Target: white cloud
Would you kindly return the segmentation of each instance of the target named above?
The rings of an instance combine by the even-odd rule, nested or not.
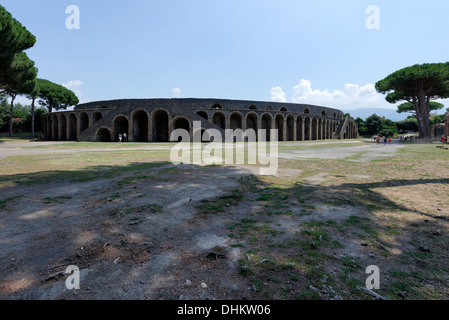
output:
[[[279,87],[273,87],[270,92],[271,98],[272,101],[279,102],[287,102],[286,94],[282,89],[282,88],[278,86]]]
[[[177,87],[171,90],[174,98],[177,98],[181,96],[181,89],[180,89]]]
[[[349,83],[345,84],[343,90],[334,89],[334,91],[313,89],[310,80],[301,79],[300,83],[293,88],[293,95],[292,100],[296,103],[306,103],[322,105],[336,108],[349,110],[363,108],[381,108],[396,109],[396,105],[391,104],[385,101],[385,96],[377,92],[374,85],[370,83],[363,86]]]
[[[356,84],[346,83],[342,90],[336,89],[332,90],[334,91],[314,89],[310,80],[301,79],[299,84],[293,87],[291,99],[293,103],[299,103],[319,105],[340,109],[350,110],[364,108],[379,108],[396,109],[396,105],[391,104],[385,101],[385,95],[379,93],[375,90],[375,86],[369,83],[363,86]],[[283,92],[282,88],[277,87],[276,92]],[[274,92],[272,87],[271,94],[273,98],[273,92]],[[285,98],[285,93],[283,97]]]
[[[79,80],[72,80],[67,83],[63,83],[62,86],[74,92],[74,93],[79,99],[81,103],[82,91],[79,89],[85,84],[81,81]]]

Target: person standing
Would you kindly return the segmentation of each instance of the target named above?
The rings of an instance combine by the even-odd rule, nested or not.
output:
[[[126,131],[123,135],[123,142],[128,142],[127,139],[127,135]]]
[[[119,134],[119,141],[121,144],[122,140],[122,134]]]
[[[392,142],[392,138],[390,136],[388,139],[389,144],[390,146]]]

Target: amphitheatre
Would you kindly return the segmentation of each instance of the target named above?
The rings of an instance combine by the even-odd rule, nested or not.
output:
[[[193,136],[192,127],[193,121],[201,121],[202,132],[208,129],[217,129],[222,133],[227,129],[240,129],[267,130],[267,140],[269,140],[270,129],[277,129],[279,141],[301,141],[335,139],[350,139],[359,138],[357,125],[351,117],[344,118],[344,113],[336,109],[318,106],[300,104],[210,99],[143,99],[141,100],[119,100],[92,102],[76,106],[73,111],[58,112],[46,115],[43,119],[43,129],[49,140],[60,141],[87,141],[108,142],[117,141],[120,134],[127,133],[130,142],[169,142],[171,133],[177,129],[185,129]]]
[[[373,293],[392,300],[449,299],[449,287],[447,249],[449,238],[447,148],[436,142],[393,140],[393,144],[378,144],[368,137],[359,137],[356,121],[336,109],[312,105],[216,99],[142,99],[101,101],[78,105],[72,111],[54,112],[43,117],[43,127],[49,141],[30,141],[28,136],[21,138],[0,137],[0,231],[0,300],[55,300],[175,300],[175,306],[189,300],[370,300],[378,298],[364,290],[368,266],[379,266],[381,287]],[[174,144],[169,139],[175,129],[186,129],[192,136],[197,121],[201,122],[201,130],[252,129],[279,129],[279,169],[275,175],[257,175],[259,164],[174,164],[170,157]],[[71,265],[80,269],[80,289],[72,290],[65,285]],[[119,134],[127,132],[131,143],[116,143]]]

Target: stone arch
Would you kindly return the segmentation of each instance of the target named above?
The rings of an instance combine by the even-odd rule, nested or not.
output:
[[[163,110],[158,110],[153,113],[152,120],[152,132],[153,142],[168,142],[169,140],[169,116],[167,112]]]
[[[100,112],[94,112],[92,118],[93,124],[94,124],[103,118],[103,114]]]
[[[283,138],[284,132],[284,118],[282,115],[278,114],[275,119],[275,129],[279,130],[278,131],[278,141],[282,141],[285,139]]]
[[[328,121],[329,120],[325,119],[323,121],[323,139],[329,139],[328,134]]]
[[[131,119],[132,117],[132,132],[133,136],[132,138],[134,142],[147,142],[149,141],[148,137],[149,129],[149,117],[148,113],[144,110],[137,110],[132,113]]]
[[[56,115],[54,115],[52,121],[52,140],[57,141],[59,140],[59,136],[58,134],[59,126],[58,119]]]
[[[60,128],[60,140],[63,141],[67,141],[67,119],[65,115],[63,113],[60,118],[61,125]]]
[[[323,110],[321,114],[322,117],[326,117],[326,111]]]
[[[285,107],[281,107],[280,110],[282,112],[288,112],[288,109]]]
[[[46,123],[45,128],[46,132],[45,132],[47,136],[47,140],[51,140],[51,127],[52,129],[51,122],[51,117],[47,116],[45,116]]]
[[[190,122],[187,118],[180,116],[178,117],[176,117],[173,121],[173,130],[181,129],[186,130],[190,135],[191,130],[190,126]],[[178,142],[181,142],[182,138],[180,137],[178,137]]]
[[[303,141],[304,139],[304,120],[301,115],[297,118],[296,125],[296,140],[299,141]]]
[[[286,131],[287,129],[287,141],[294,141],[295,139],[294,132],[295,120],[293,115],[288,115],[287,120],[287,126]]]
[[[76,141],[78,140],[77,131],[77,123],[78,121],[76,115],[73,113],[72,112],[69,116],[69,135],[68,140],[72,141]]]
[[[82,112],[80,115],[80,132],[84,131],[85,130],[89,127],[89,117],[87,113],[86,112]]]
[[[114,139],[115,141],[119,141],[119,135],[125,133],[126,133],[128,134],[129,130],[129,122],[127,117],[123,115],[118,115],[120,116],[115,117],[113,122],[114,134],[113,132]]]
[[[195,113],[206,120],[208,120],[208,114],[204,111],[197,111],[199,112]]]
[[[268,111],[274,111],[274,109],[272,105],[268,105],[266,109]]]
[[[252,105],[248,108],[251,110],[258,110],[258,107],[254,105]]]
[[[223,109],[222,105],[218,103],[217,103],[213,105],[212,108],[213,109]]]
[[[335,120],[336,116],[336,113],[334,112],[333,117]]]
[[[318,121],[316,117],[313,117],[312,121],[311,130],[312,131],[311,136],[311,140],[317,140],[318,138]]]
[[[225,130],[226,126],[226,118],[224,114],[220,112],[218,112],[214,114],[213,119],[213,123],[224,130]]]
[[[237,112],[233,112],[230,117],[230,129],[234,130],[237,129],[242,129],[243,127],[243,117],[241,113]]]
[[[306,116],[304,122],[304,140],[309,141],[311,140],[311,122],[310,117]]]
[[[261,122],[261,129],[266,131],[266,141],[271,141],[271,133],[270,131],[272,127],[272,117],[270,114],[266,113],[262,115]]]
[[[105,127],[102,127],[98,129],[96,133],[95,138],[97,142],[111,142],[111,133],[109,129]]]
[[[247,114],[246,119],[246,128],[247,130],[250,129],[254,130],[256,135],[256,140],[258,136],[258,128],[257,124],[258,122],[258,118],[256,114],[252,112],[251,112]]]
[[[317,138],[318,140],[322,140],[323,138],[323,125],[322,120],[320,117],[318,120],[318,129]]]
[[[310,110],[307,108],[306,108],[303,113],[306,114],[310,114]]]

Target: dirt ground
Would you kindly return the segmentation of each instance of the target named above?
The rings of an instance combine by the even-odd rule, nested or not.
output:
[[[363,183],[371,175],[353,173],[340,177],[329,170],[307,175],[300,166],[283,166],[271,180],[262,179],[255,175],[255,166],[211,166],[173,165],[164,161],[150,164],[138,164],[116,168],[113,175],[100,175],[96,178],[73,180],[51,178],[48,182],[26,183],[1,188],[0,225],[0,299],[166,299],[175,300],[210,299],[373,299],[370,295],[357,291],[356,285],[364,286],[365,267],[378,264],[385,273],[382,284],[388,288],[393,286],[399,263],[391,258],[409,250],[425,254],[433,250],[429,243],[417,248],[410,242],[414,235],[401,233],[401,245],[382,245],[379,234],[370,231],[372,221],[366,204],[354,204],[350,194],[354,189],[341,187],[341,183]],[[80,268],[80,290],[67,290],[65,282],[68,276],[64,272],[70,264]],[[371,161],[376,159],[372,150],[367,154],[366,147],[343,153],[345,157],[360,153],[359,161]],[[438,290],[440,299],[449,297],[445,280],[429,283],[432,289]],[[392,298],[410,298],[405,287],[383,292]],[[11,144],[10,156],[20,154],[20,144]],[[321,159],[325,152],[335,156],[335,149],[315,150]],[[407,261],[401,265],[405,274],[415,267]],[[295,161],[298,152],[290,152],[284,161]],[[447,231],[447,221],[431,232]],[[393,156],[400,147],[388,150],[388,156]],[[427,222],[417,222],[418,228],[423,224],[433,224],[429,217]],[[332,191],[333,185],[339,185],[338,194]],[[379,214],[375,222],[387,219]],[[377,152],[379,160],[385,153]],[[388,192],[385,199],[395,193]]]

